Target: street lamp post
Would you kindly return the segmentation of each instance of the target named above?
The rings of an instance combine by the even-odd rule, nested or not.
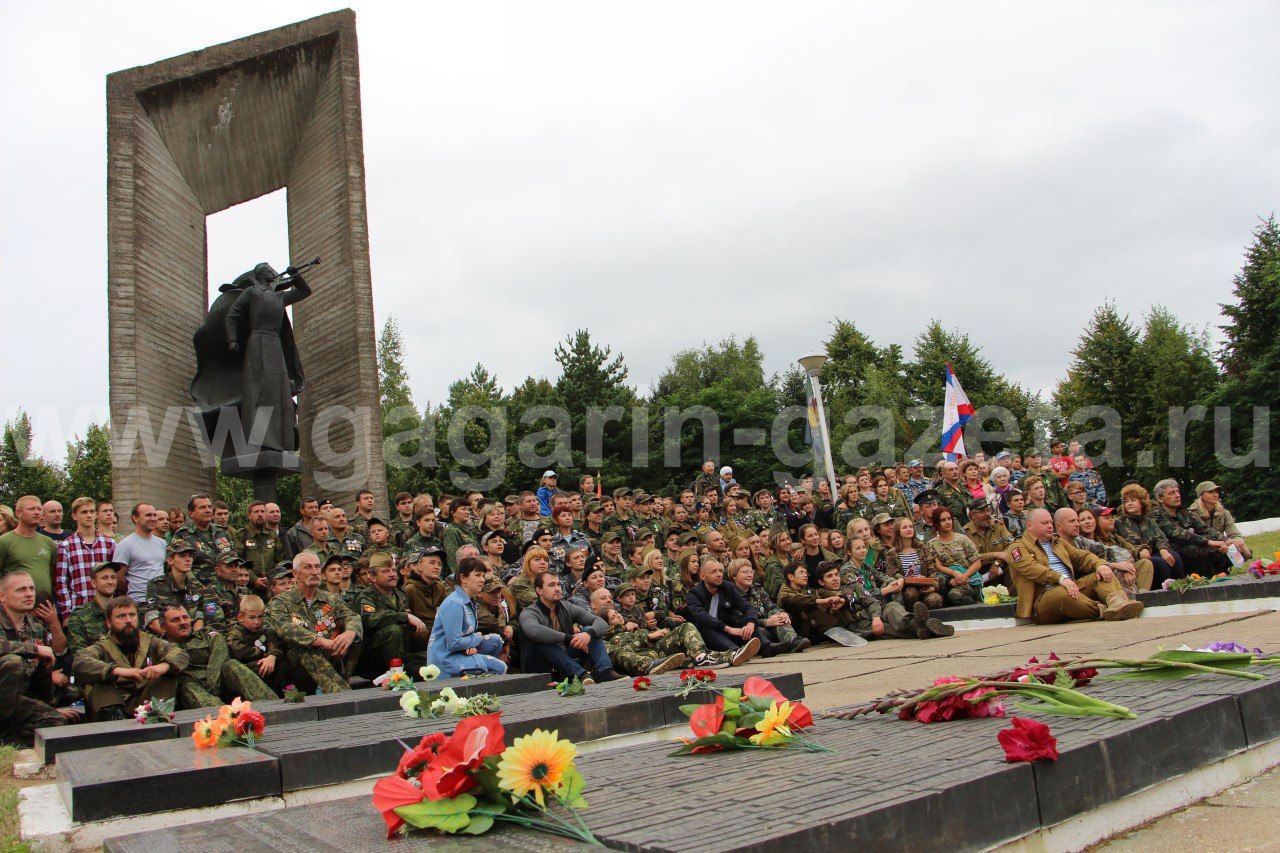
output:
[[[817,352],[799,358],[798,362],[810,379],[815,397],[818,421],[824,453],[824,459],[827,479],[833,502],[837,491],[830,441],[830,437],[825,412],[819,376],[822,367],[828,359],[825,353]]]

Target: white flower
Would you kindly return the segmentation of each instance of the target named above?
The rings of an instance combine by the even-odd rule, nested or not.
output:
[[[418,711],[420,703],[420,697],[416,691],[405,691],[398,703],[407,716],[414,717],[418,716]]]
[[[430,664],[419,669],[421,678],[427,681],[435,680],[437,678],[441,675],[441,671],[437,665]]]

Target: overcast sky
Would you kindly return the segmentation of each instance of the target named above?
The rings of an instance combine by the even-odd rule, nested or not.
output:
[[[1252,230],[1280,199],[1280,113],[1275,109],[1277,3],[920,3],[549,3],[357,3],[374,297],[378,325],[393,315],[403,327],[416,404],[436,401],[479,360],[509,389],[529,375],[557,376],[553,345],[580,326],[625,356],[633,383],[644,392],[677,351],[735,333],[759,338],[770,373],[822,344],[835,317],[851,318],[880,343],[909,344],[931,316],[965,331],[997,368],[1031,389],[1051,389],[1095,306],[1109,296],[1136,320],[1156,300],[1197,326],[1216,326]],[[327,3],[0,3],[0,64],[6,83],[0,218],[1,328],[6,351],[0,405],[55,412],[71,432],[76,408],[107,407],[105,75],[333,10]],[[282,192],[210,218],[210,279],[217,284],[265,259],[283,267],[287,250]]]

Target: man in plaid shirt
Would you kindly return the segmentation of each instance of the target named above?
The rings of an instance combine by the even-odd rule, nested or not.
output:
[[[57,545],[54,586],[59,615],[64,624],[72,612],[93,599],[92,572],[95,565],[112,559],[115,547],[114,540],[97,532],[94,526],[97,514],[95,501],[88,497],[79,497],[72,504],[72,515],[77,527],[76,531]]]

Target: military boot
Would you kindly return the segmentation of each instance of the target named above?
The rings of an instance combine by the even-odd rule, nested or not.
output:
[[[1107,597],[1106,607],[1102,612],[1102,619],[1109,621],[1120,621],[1138,617],[1145,610],[1142,602],[1130,598],[1123,593],[1114,593]]]

